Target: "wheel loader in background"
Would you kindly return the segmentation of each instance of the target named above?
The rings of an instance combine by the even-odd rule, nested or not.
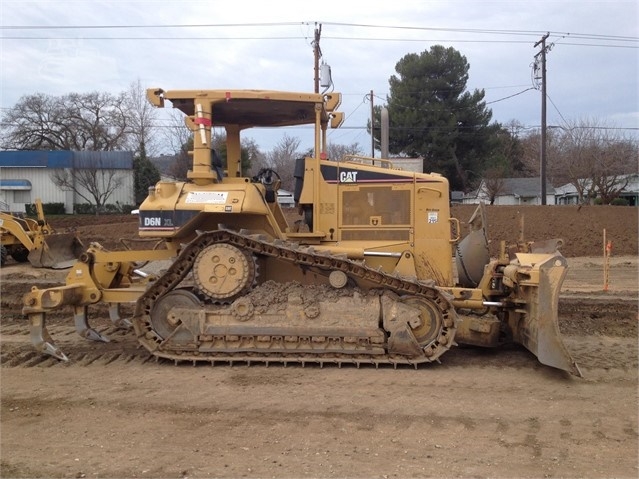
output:
[[[35,203],[37,215],[37,219],[23,218],[9,212],[0,212],[0,265],[5,265],[8,256],[21,263],[29,261],[33,267],[61,269],[69,268],[84,251],[84,244],[72,233],[56,233],[45,218],[42,204],[40,199],[36,199]]]
[[[147,98],[158,108],[168,101],[183,113],[195,140],[187,182],[157,182],[139,209],[139,236],[164,239],[164,247],[141,251],[109,251],[93,242],[67,275],[65,286],[32,290],[24,296],[24,313],[30,318],[32,343],[41,351],[66,360],[66,355],[55,345],[46,328],[46,313],[65,306],[73,307],[76,327],[81,336],[101,342],[109,339],[89,325],[88,306],[101,302],[109,304],[110,319],[122,327],[131,323],[140,344],[158,358],[196,363],[287,363],[416,365],[436,361],[457,343],[493,347],[512,342],[524,345],[544,364],[581,375],[560,337],[557,314],[558,296],[568,266],[557,248],[560,242],[502,244],[499,258],[489,258],[483,207],[479,207],[470,222],[471,232],[461,241],[460,221],[450,217],[448,180],[438,174],[415,173],[394,168],[390,161],[364,157],[326,158],[327,129],[340,127],[344,115],[336,110],[341,100],[339,93],[319,94],[250,90],[147,90]],[[240,133],[250,128],[314,125],[314,154],[295,162],[295,200],[303,220],[289,225],[277,201],[278,173],[268,168],[249,178],[240,168]],[[226,166],[211,148],[211,129],[226,129]],[[137,262],[170,259],[168,269],[157,275],[141,272]],[[136,303],[132,318],[121,318],[120,304]]]

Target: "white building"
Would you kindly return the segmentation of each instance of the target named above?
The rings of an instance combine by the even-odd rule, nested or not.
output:
[[[639,206],[639,174],[618,175],[617,179],[620,184],[625,184],[624,188],[620,191],[619,197],[627,200],[630,206]],[[562,205],[579,204],[579,198],[577,190],[573,183],[569,183],[556,188],[556,203]],[[580,179],[579,184],[584,185],[584,191],[590,190],[591,180],[587,179]]]
[[[420,157],[416,158],[400,157],[392,157],[388,159],[390,160],[395,168],[400,168],[401,170],[422,173],[423,169],[424,160]]]
[[[293,208],[295,205],[294,196],[292,192],[280,188],[277,192],[277,200],[281,207],[288,208]]]
[[[89,203],[76,192],[63,190],[54,183],[51,176],[56,170],[96,170],[98,181],[111,177],[120,179],[122,183],[107,200],[107,204],[134,205],[134,195],[133,153],[123,151],[0,151],[0,201],[4,201],[12,212],[25,212],[25,205],[33,203],[36,198],[40,198],[43,204],[50,203],[63,203],[66,214],[73,214],[75,204],[84,204]],[[90,198],[87,191],[78,186],[77,191]]]
[[[462,203],[467,204],[477,204],[481,202],[491,205],[491,193],[495,195],[493,205],[541,205],[541,181],[538,176],[537,178],[505,178],[490,180],[482,180],[478,189],[464,196]],[[546,205],[555,205],[555,191],[551,184],[546,182]]]

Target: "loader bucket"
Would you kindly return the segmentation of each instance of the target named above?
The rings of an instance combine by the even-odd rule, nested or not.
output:
[[[41,267],[57,269],[62,269],[71,267],[78,257],[83,253],[85,248],[82,243],[76,235],[71,233],[57,233],[55,234],[43,235],[34,241],[34,247],[30,252],[28,258],[29,262],[35,267]]]
[[[580,377],[582,376],[580,369],[569,353],[561,337],[558,322],[558,307],[559,293],[567,271],[567,261],[558,251],[553,254],[518,254],[517,257],[521,265],[532,265],[530,272],[530,278],[538,277],[538,284],[534,285],[532,281],[529,286],[520,281],[520,292],[525,299],[527,304],[525,314],[521,315],[514,332],[515,341],[519,342],[535,355],[542,364],[563,370]]]

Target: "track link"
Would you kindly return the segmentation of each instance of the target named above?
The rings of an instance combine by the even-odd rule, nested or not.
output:
[[[271,241],[260,235],[248,235],[226,230],[203,233],[186,246],[168,270],[150,286],[138,301],[132,322],[140,343],[155,356],[180,362],[209,362],[281,363],[356,364],[368,364],[415,365],[435,361],[454,344],[457,316],[446,294],[430,284],[373,269],[362,263],[322,251],[279,240]],[[341,271],[366,294],[389,292],[397,297],[423,298],[433,305],[442,319],[434,340],[421,347],[420,354],[389,354],[388,341],[389,332],[380,329],[366,337],[336,336],[327,337],[321,333],[283,334],[266,331],[252,331],[251,326],[230,333],[216,332],[195,335],[192,342],[174,341],[171,335],[161,334],[154,328],[151,315],[157,302],[180,286],[192,270],[200,252],[213,244],[231,244],[257,257],[264,256],[325,274],[335,271]],[[208,298],[202,298],[202,304],[192,308],[195,314],[208,308],[214,303]]]

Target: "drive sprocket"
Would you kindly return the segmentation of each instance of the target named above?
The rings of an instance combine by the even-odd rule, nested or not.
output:
[[[198,254],[193,267],[193,274],[198,292],[215,301],[230,302],[250,290],[253,285],[256,274],[256,264],[252,255],[233,245],[225,243],[216,243],[206,247]]]

